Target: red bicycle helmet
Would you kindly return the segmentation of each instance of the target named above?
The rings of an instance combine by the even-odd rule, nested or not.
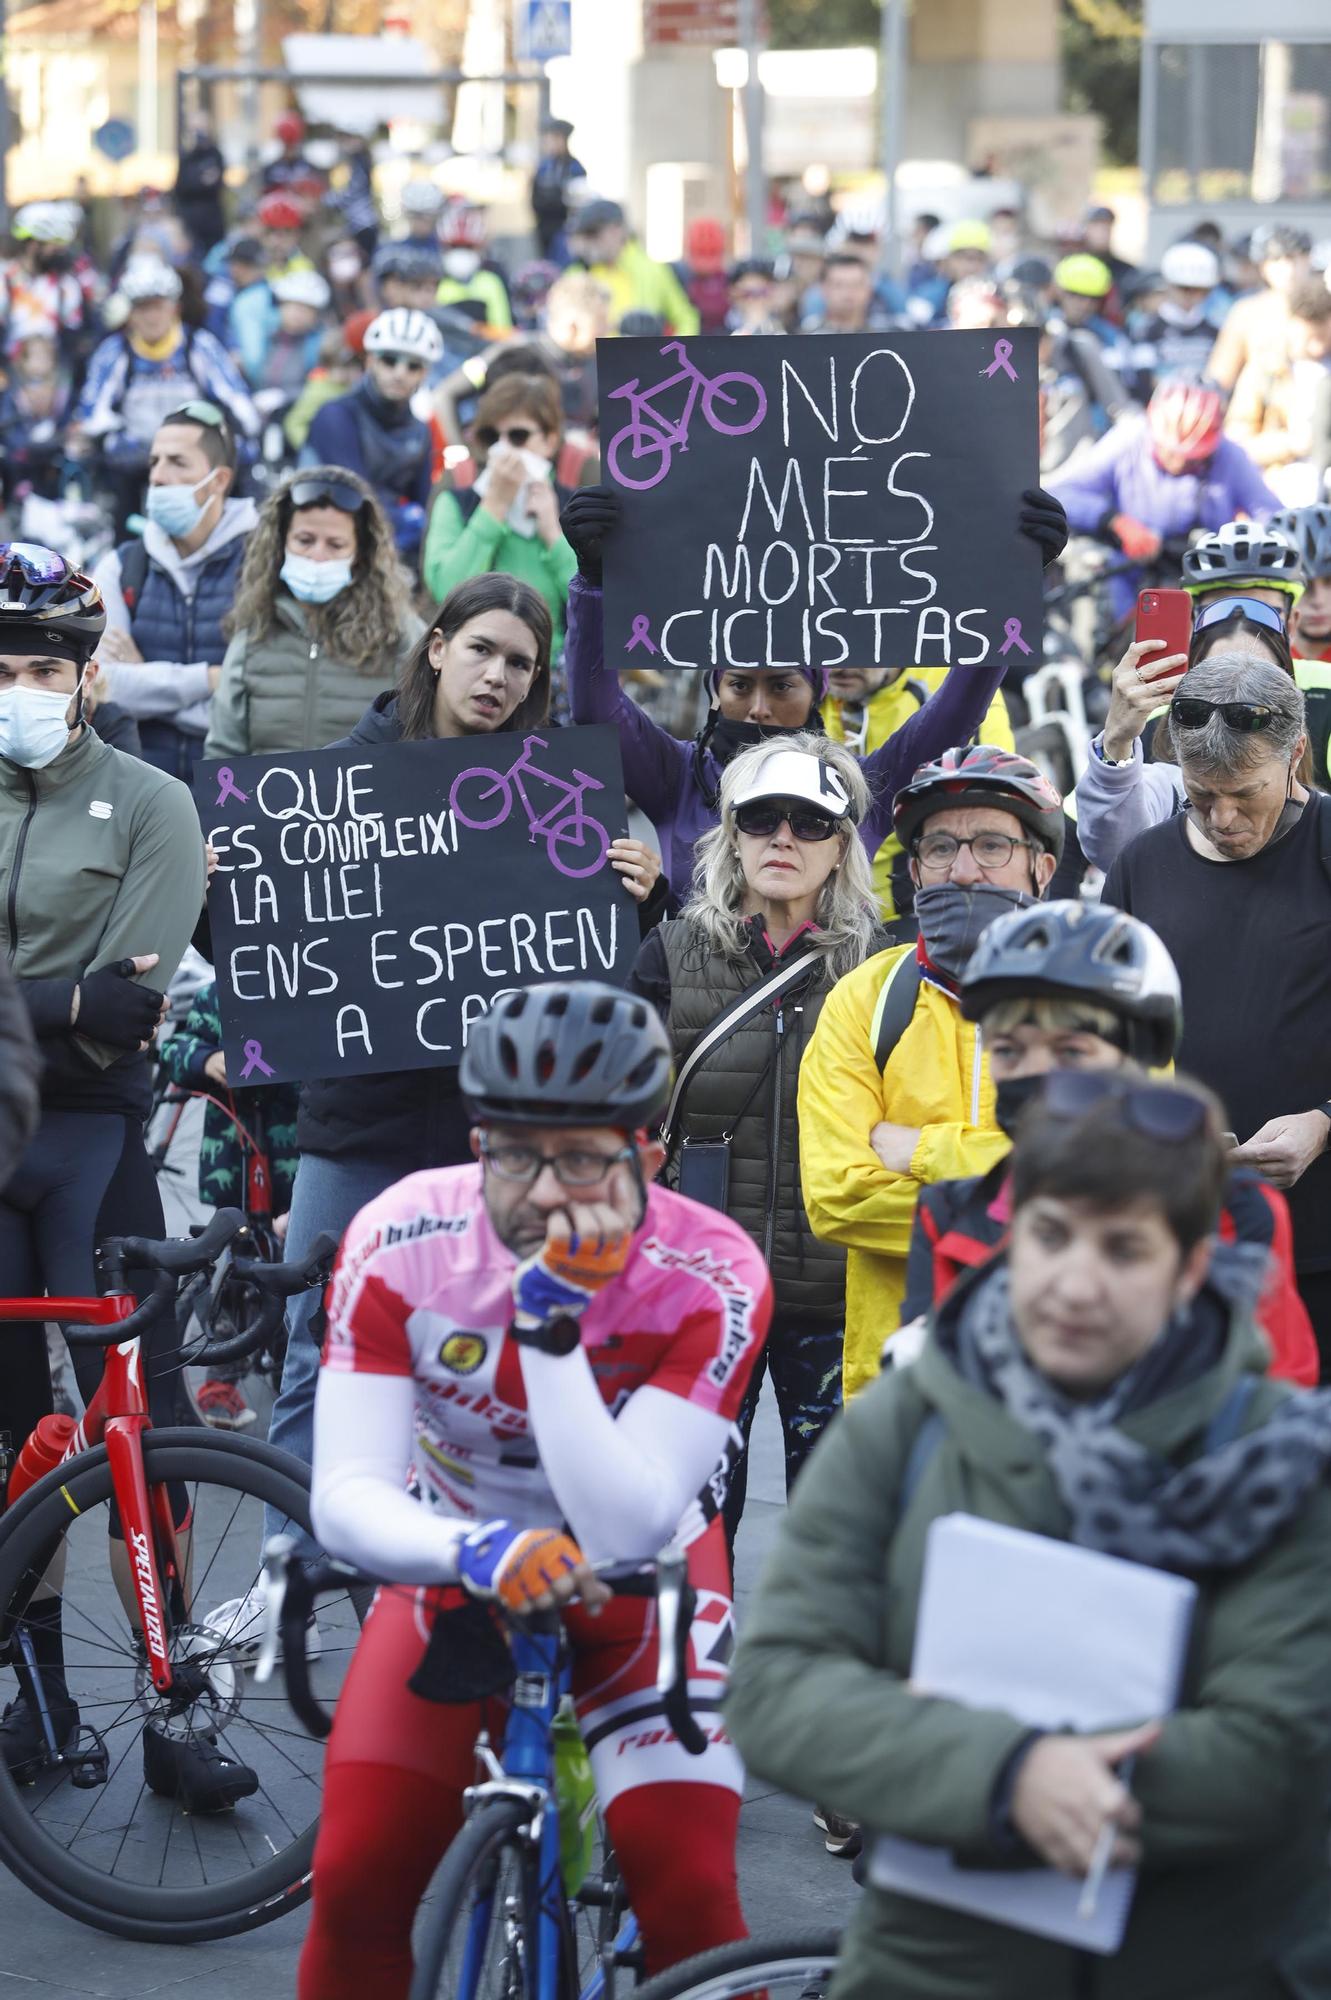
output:
[[[1157,386],[1148,404],[1147,421],[1155,453],[1166,452],[1180,456],[1186,466],[1202,464],[1213,456],[1221,440],[1225,403],[1221,391],[1205,380],[1168,377]]]
[[[275,122],[273,130],[276,138],[283,146],[299,144],[305,138],[306,130],[304,121],[297,112],[288,111],[279,116]]]
[[[287,192],[274,190],[263,197],[258,204],[256,212],[258,221],[263,227],[276,230],[298,230],[303,227],[307,214],[306,206]]]
[[[1039,767],[1025,757],[992,745],[979,744],[946,750],[941,757],[921,766],[894,798],[894,830],[903,847],[909,848],[926,819],[937,811],[958,808],[991,806],[1013,813],[1056,858],[1062,855],[1065,823],[1061,796]]]
[[[446,203],[439,225],[440,240],[446,248],[483,249],[487,239],[487,223],[483,210],[475,204],[459,198],[452,198]]]

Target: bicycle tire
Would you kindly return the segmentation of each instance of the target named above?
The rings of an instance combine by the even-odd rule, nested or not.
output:
[[[600,871],[606,859],[611,837],[603,824],[590,815],[574,812],[567,815],[546,831],[547,856],[555,870],[569,879],[584,879]],[[580,828],[590,837],[596,849],[593,859],[585,865],[573,866],[562,858],[561,850],[567,843],[581,849],[585,841],[577,836]]]
[[[76,1859],[30,1813],[10,1773],[0,1759],[0,1860],[29,1888],[63,1913],[110,1934],[146,1942],[184,1943],[217,1939],[258,1927],[304,1902],[309,1894],[317,1818],[285,1848],[256,1869],[219,1884],[186,1889],[145,1886],[108,1875]],[[258,1502],[273,1505],[309,1530],[308,1468],[264,1442],[191,1429],[145,1433],[145,1466],[150,1487],[171,1479],[202,1484],[229,1470],[233,1477],[219,1482]],[[5,1609],[26,1581],[40,1552],[61,1539],[75,1517],[105,1503],[112,1487],[104,1445],[50,1472],[0,1520],[0,1610]]]
[[[841,1934],[833,1931],[800,1938],[748,1939],[717,1948],[684,1961],[647,1981],[636,1990],[635,2000],[751,2000],[756,2000],[775,1980],[806,1981],[799,1993],[820,1997],[836,1968]],[[796,2000],[792,1986],[777,1986],[772,2000]]]
[[[500,825],[511,813],[513,805],[513,788],[507,774],[483,768],[478,768],[461,773],[454,781],[449,793],[449,809],[460,824],[474,830],[490,830]],[[458,805],[458,799],[462,787],[468,780],[483,776],[491,781],[482,797],[498,792],[502,802],[500,810],[491,817],[472,817]]]
[[[441,1986],[445,1957],[456,1926],[467,1921],[473,1898],[488,1869],[497,1866],[505,1848],[518,1845],[516,1836],[531,1820],[531,1809],[521,1800],[493,1796],[476,1807],[450,1845],[431,1886],[433,1902],[416,1957],[408,2000],[456,2000],[455,1994]],[[533,1879],[536,1865],[530,1848],[522,1853],[522,1869],[530,1906],[539,1907],[538,1886]],[[535,1978],[523,1978],[523,2000],[535,2000]]]
[[[728,371],[710,380],[702,391],[702,413],[709,426],[722,435],[731,436],[747,435],[759,427],[765,418],[768,406],[765,392],[759,384],[739,371]],[[732,383],[742,383],[746,389],[754,391],[757,399],[756,412],[752,418],[742,423],[736,424],[725,421],[718,416],[716,406],[718,400],[733,400],[733,393],[725,386]]]
[[[629,425],[615,435],[607,448],[606,459],[607,467],[615,481],[622,486],[634,491],[648,491],[660,484],[670,470],[674,445],[668,437],[643,430],[638,433],[646,438],[646,449],[640,450],[636,447],[633,426]],[[629,448],[627,455],[631,465],[641,464],[643,460],[660,464],[650,477],[644,478],[625,472],[620,461],[621,450],[626,444]]]

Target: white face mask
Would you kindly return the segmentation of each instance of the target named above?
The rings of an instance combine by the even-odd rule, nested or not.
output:
[[[69,731],[68,715],[73,698],[68,692],[32,689],[24,686],[16,686],[0,691],[0,756],[28,769],[41,769],[53,762],[65,747]]]

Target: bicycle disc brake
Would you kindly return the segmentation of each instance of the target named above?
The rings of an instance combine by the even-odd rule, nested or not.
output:
[[[173,1687],[163,1694],[154,1687],[146,1655],[137,1663],[135,1689],[139,1708],[165,1735],[185,1739],[225,1725],[240,1711],[244,1689],[243,1668],[219,1648],[216,1634],[199,1625],[181,1624],[172,1633],[171,1656]]]

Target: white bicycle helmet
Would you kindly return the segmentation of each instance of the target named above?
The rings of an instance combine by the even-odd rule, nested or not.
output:
[[[1273,515],[1268,523],[1268,532],[1276,532],[1288,538],[1298,551],[1304,575],[1308,580],[1331,575],[1331,504],[1318,503],[1299,508],[1287,510]]]
[[[273,296],[278,303],[295,303],[304,305],[321,312],[329,306],[332,292],[324,278],[313,270],[297,270],[274,280],[271,287]]]
[[[1160,273],[1166,284],[1187,289],[1211,290],[1220,282],[1221,271],[1220,263],[1214,252],[1205,245],[1191,241],[1182,241],[1169,247],[1161,258]]]
[[[51,201],[27,203],[20,208],[14,218],[12,232],[16,239],[52,244],[67,245],[73,242],[77,233],[77,221],[70,216],[71,204]]]
[[[393,307],[379,313],[366,330],[364,348],[367,354],[384,353],[408,355],[433,366],[443,355],[443,340],[438,328],[428,314],[416,308]]]
[[[182,288],[180,275],[162,260],[154,258],[139,258],[130,260],[121,276],[118,289],[123,298],[131,304],[150,299],[179,299]]]
[[[1182,565],[1184,587],[1194,593],[1242,581],[1295,591],[1299,588],[1301,564],[1299,550],[1286,535],[1254,521],[1238,520],[1226,523],[1219,531],[1202,536],[1184,553]]]
[[[422,178],[407,180],[400,191],[400,207],[403,215],[437,217],[443,209],[445,198],[442,192],[433,181]]]

